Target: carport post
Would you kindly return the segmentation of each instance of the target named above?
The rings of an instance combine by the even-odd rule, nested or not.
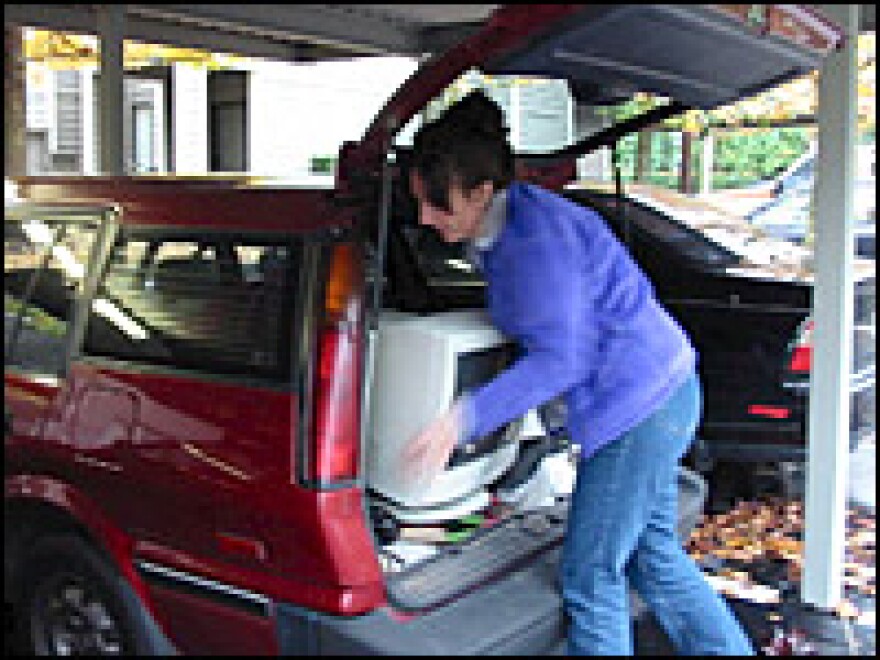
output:
[[[5,104],[4,121],[4,176],[18,176],[26,174],[26,147],[25,90],[26,71],[24,57],[24,29],[18,25],[4,25],[4,100]]]
[[[117,175],[124,174],[123,147],[123,90],[124,78],[123,47],[125,16],[125,5],[109,5],[95,5],[98,32],[100,39],[100,55],[99,96],[100,100],[99,117],[100,152],[99,171],[104,174]]]
[[[820,73],[818,92],[818,150],[815,185],[815,284],[813,294],[813,315],[815,326],[810,390],[807,479],[804,525],[804,560],[801,589],[802,601],[823,608],[833,608],[841,600],[846,518],[846,488],[850,423],[849,377],[852,359],[853,307],[853,208],[856,124],[857,120],[857,38],[859,30],[859,5],[823,5],[828,16],[842,27],[848,38],[845,47],[828,57]]]

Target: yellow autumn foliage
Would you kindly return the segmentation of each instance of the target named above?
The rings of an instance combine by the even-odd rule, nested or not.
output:
[[[74,69],[90,66],[100,66],[100,43],[97,37],[92,36],[45,30],[30,29],[25,31],[24,54],[27,62],[42,63],[53,69]],[[127,40],[123,43],[123,59],[125,68],[141,68],[147,66],[168,65],[174,63],[186,63],[193,66],[214,69],[226,68],[246,58],[239,56],[216,53],[198,49],[158,44],[148,44]]]

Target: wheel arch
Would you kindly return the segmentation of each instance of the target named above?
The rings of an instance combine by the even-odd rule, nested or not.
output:
[[[147,614],[155,621],[164,634],[164,630],[145,583],[133,566],[133,540],[108,517],[92,499],[74,487],[50,476],[38,475],[15,475],[5,479],[4,516],[4,591],[6,600],[15,599],[21,586],[18,582],[22,560],[27,549],[40,537],[67,533],[79,537],[98,553],[122,578]]]

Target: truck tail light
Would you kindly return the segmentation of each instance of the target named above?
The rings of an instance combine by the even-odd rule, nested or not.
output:
[[[796,337],[791,347],[791,356],[787,371],[797,374],[809,374],[812,362],[812,338],[814,326],[814,321],[811,319],[806,319],[799,327]]]
[[[309,444],[307,448],[305,477],[309,482],[318,485],[351,480],[357,476],[360,444],[361,380],[363,339],[362,332],[363,301],[360,294],[363,271],[361,259],[353,244],[338,244],[333,247],[328,283],[325,291],[322,321],[318,328],[316,365],[312,392],[314,403]]]

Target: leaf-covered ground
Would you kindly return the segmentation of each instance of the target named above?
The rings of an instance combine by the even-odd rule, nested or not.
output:
[[[801,603],[799,597],[803,557],[803,504],[801,500],[769,496],[754,500],[739,500],[729,511],[703,515],[686,544],[687,550],[703,569],[710,581],[730,602],[755,642],[765,654],[820,654],[875,655],[876,569],[876,522],[874,509],[850,505],[847,515],[843,597],[833,612],[818,611]]]

